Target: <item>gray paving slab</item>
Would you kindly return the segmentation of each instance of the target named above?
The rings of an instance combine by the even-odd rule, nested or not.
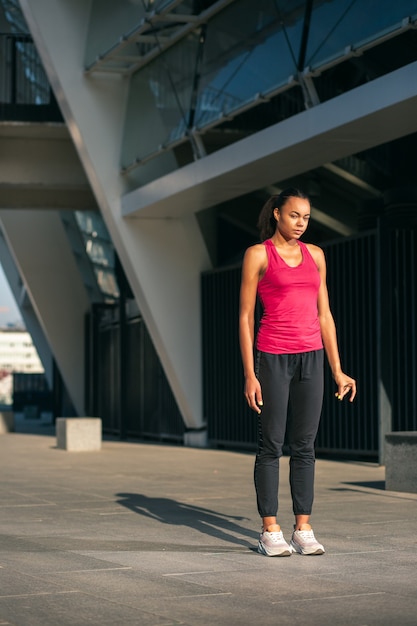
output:
[[[267,558],[255,552],[260,523],[256,510],[253,486],[253,454],[215,450],[202,450],[147,443],[104,441],[100,452],[70,452],[57,448],[53,428],[20,425],[17,432],[0,436],[0,626],[79,626],[104,624],[158,626],[181,624],[185,626],[279,624],[368,626],[417,625],[417,545],[414,526],[417,507],[417,494],[385,491],[385,468],[370,463],[342,462],[319,459],[316,464],[316,500],[312,521],[318,538],[326,545],[326,555],[313,557]],[[293,524],[288,479],[288,458],[281,463],[279,520],[288,539]]]

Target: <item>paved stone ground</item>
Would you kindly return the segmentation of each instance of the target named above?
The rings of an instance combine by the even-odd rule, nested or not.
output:
[[[253,455],[219,450],[203,450],[145,443],[105,441],[100,452],[68,452],[57,448],[52,427],[38,426],[32,433],[20,432],[0,436],[0,625],[25,626],[144,625],[228,626],[303,624],[307,625],[404,626],[417,624],[417,549],[415,526],[417,494],[387,492],[384,488],[384,468],[373,464],[317,460],[316,497],[313,523],[317,538],[326,545],[325,556],[269,558],[257,554],[256,547],[260,524],[256,510],[252,480]],[[282,459],[280,521],[288,540],[293,524],[287,475],[288,459]]]

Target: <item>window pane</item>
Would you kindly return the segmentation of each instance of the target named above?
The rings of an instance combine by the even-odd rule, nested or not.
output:
[[[390,30],[399,25],[404,17],[416,15],[417,11],[417,0],[399,0],[395,2],[391,0],[335,0],[332,2],[318,3],[313,11],[306,60],[306,65],[315,68],[328,59],[342,54],[347,46],[357,44],[365,40],[376,38],[386,30]]]
[[[278,10],[277,3],[268,1],[258,2],[255,9],[251,0],[246,0],[232,5],[217,16],[209,23],[204,51],[204,61],[198,101],[197,126],[202,127],[223,113],[228,113],[238,108],[259,93],[264,93],[286,83],[291,75],[296,73],[297,58],[304,11],[304,2],[280,3],[285,9]]]

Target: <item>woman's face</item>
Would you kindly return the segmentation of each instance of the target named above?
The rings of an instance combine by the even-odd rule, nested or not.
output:
[[[274,214],[277,224],[276,228],[285,239],[299,239],[306,229],[310,218],[311,208],[308,200],[296,197],[290,197],[280,209],[274,209]]]

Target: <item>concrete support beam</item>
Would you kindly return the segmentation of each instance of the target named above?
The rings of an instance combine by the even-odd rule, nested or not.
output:
[[[0,262],[9,285],[20,311],[21,316],[27,330],[30,334],[34,345],[37,351],[45,372],[45,376],[51,390],[53,385],[53,367],[52,354],[49,346],[26,291],[12,254],[9,250],[6,241],[0,231]]]
[[[36,208],[69,209],[73,210],[94,209],[97,205],[68,130],[64,124],[0,122],[0,152],[5,155],[0,170],[0,208]]]
[[[15,431],[14,417],[14,413],[11,411],[2,411],[0,414],[0,435],[9,433]]]
[[[24,210],[0,210],[0,225],[7,244],[23,282],[40,326],[53,354],[68,392],[77,412],[82,415],[84,411],[84,317],[89,308],[89,301],[60,217],[59,212]]]
[[[86,77],[83,70],[90,12],[90,2],[79,1],[68,3],[45,0],[30,1],[22,0],[21,6],[52,86],[112,239],[186,424],[188,428],[197,429],[203,427],[200,293],[200,273],[210,267],[209,257],[193,214],[177,220],[124,220],[121,214],[120,198],[127,190],[127,183],[120,173],[120,147],[123,134],[129,83],[118,78]]]
[[[122,226],[130,254],[130,260],[136,269],[136,273],[130,275],[130,283],[137,297],[138,304],[165,370],[168,379],[175,393],[178,405],[188,428],[201,428],[204,424],[202,413],[201,332],[201,303],[200,294],[201,272],[210,265],[196,218],[192,215],[185,219],[163,220],[131,220],[128,225]]]

